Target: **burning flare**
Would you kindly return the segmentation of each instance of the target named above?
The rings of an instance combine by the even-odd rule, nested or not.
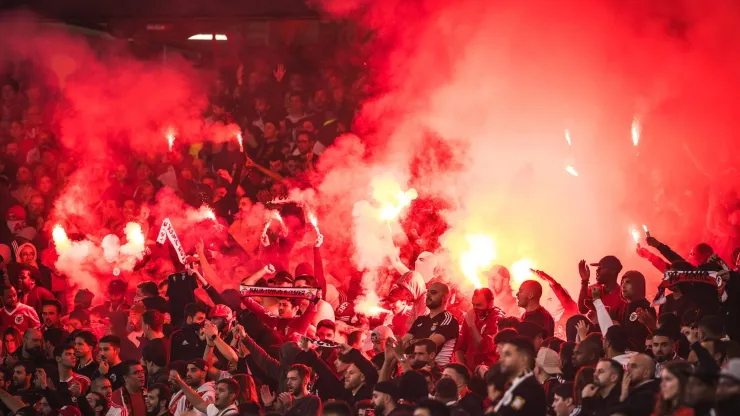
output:
[[[371,184],[373,198],[380,204],[379,215],[380,220],[389,222],[398,217],[405,207],[407,207],[412,201],[418,197],[417,191],[412,188],[406,191],[403,191],[400,184],[394,179],[392,175],[387,174],[380,176],[374,177]]]
[[[175,139],[175,134],[174,129],[170,128],[167,131],[166,136],[168,143],[169,152],[172,152]]]
[[[511,269],[511,274],[512,278],[511,285],[515,291],[521,284],[523,282],[532,278],[533,276],[532,269],[535,269],[536,267],[532,260],[524,258],[519,260],[512,264]]]
[[[570,134],[569,129],[565,129],[565,138],[569,147],[570,145],[571,147],[572,143]]]
[[[495,246],[494,242],[489,236],[482,234],[465,235],[469,248],[463,252],[460,257],[460,267],[465,277],[473,284],[476,289],[482,287],[479,275],[480,272],[491,267],[493,262],[496,258]]]
[[[639,121],[636,116],[635,118],[634,116],[631,127],[631,131],[633,146],[637,146],[640,140],[641,128]]]
[[[573,166],[569,165],[568,164],[565,168],[566,172],[576,177],[578,177],[579,176],[577,172]]]
[[[313,213],[309,212],[308,217],[309,221],[312,225],[318,234],[319,232],[320,234],[317,221],[317,218]]]
[[[58,224],[53,227],[52,234],[53,241],[58,253],[62,250],[68,248],[70,245],[70,241],[64,229],[61,225]]]
[[[206,205],[202,205],[199,210],[200,216],[202,220],[206,220],[209,219],[215,221],[216,221],[216,217],[212,209],[210,208]]]
[[[237,139],[239,144],[240,152],[242,153],[244,152],[243,143],[243,138],[241,133],[237,133]]]
[[[636,242],[634,243],[639,243],[640,238],[640,234],[637,229],[633,227],[630,231],[633,239]]]
[[[355,304],[355,312],[368,316],[377,316],[382,313],[387,313],[392,312],[376,305],[380,302],[378,295],[372,291],[368,296],[357,300]]]

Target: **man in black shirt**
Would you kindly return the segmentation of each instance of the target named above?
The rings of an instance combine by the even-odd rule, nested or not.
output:
[[[123,364],[120,355],[120,338],[110,335],[101,338],[99,352],[100,358],[99,367],[94,377],[103,376],[109,379],[112,385],[112,389],[116,390],[124,385],[123,370]]]
[[[89,331],[81,331],[74,337],[75,355],[77,358],[77,365],[75,372],[92,380],[99,366],[93,357],[93,351],[97,343],[96,337]]]
[[[437,282],[430,285],[426,297],[426,305],[430,312],[429,314],[418,317],[414,322],[408,332],[402,339],[403,344],[406,345],[413,339],[422,339],[429,338],[437,345],[437,355],[435,360],[441,367],[450,363],[459,331],[459,324],[457,320],[450,312],[446,311],[446,307],[449,296],[449,289],[445,284]]]
[[[509,378],[510,386],[494,409],[497,416],[514,415],[545,416],[547,407],[545,393],[543,388],[533,375],[532,371],[534,364],[535,352],[531,341],[523,337],[518,336],[505,341],[502,345],[500,357],[501,369]]]
[[[546,338],[553,337],[555,325],[552,316],[545,308],[540,305],[540,301],[543,291],[541,284],[533,280],[527,280],[522,283],[516,296],[517,298],[518,306],[526,310],[521,317],[521,321],[528,321],[536,323],[545,329],[546,333]]]
[[[457,403],[465,412],[471,416],[481,416],[484,412],[483,399],[469,389],[468,386],[471,376],[469,371],[464,365],[457,363],[453,363],[447,365],[443,371],[442,378],[449,378],[454,381],[457,387]]]

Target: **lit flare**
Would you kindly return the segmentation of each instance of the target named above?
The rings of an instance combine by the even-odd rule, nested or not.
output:
[[[496,258],[495,245],[493,239],[486,235],[482,234],[474,234],[465,236],[469,247],[460,255],[460,268],[467,280],[473,284],[475,288],[481,288],[482,286],[479,274],[481,271],[491,267],[493,262]]]
[[[631,127],[631,131],[633,146],[637,146],[639,142],[640,139],[641,129],[640,123],[636,116],[635,118],[634,116]]]
[[[64,229],[61,225],[58,224],[53,227],[52,234],[53,241],[58,252],[70,246],[70,241]]]
[[[631,234],[633,239],[635,242],[635,243],[639,243],[640,238],[640,234],[636,228],[632,228],[631,230]]]
[[[516,289],[525,281],[533,278],[532,270],[537,268],[531,259],[526,258],[522,258],[512,264],[511,269],[511,273],[512,279],[511,284],[513,289]]]
[[[578,173],[573,166],[569,165],[568,164],[565,168],[566,172],[567,172],[573,176],[577,177],[579,176]]]
[[[318,234],[319,232],[320,234],[318,226],[317,218],[313,213],[309,213],[308,215],[309,221],[312,225]]]
[[[405,207],[409,206],[412,201],[418,197],[417,191],[412,188],[406,191],[402,190],[400,185],[391,174],[382,176],[374,177],[371,184],[373,198],[380,204],[379,217],[381,221],[390,222],[398,217]]]
[[[572,143],[570,134],[569,129],[565,129],[565,138],[569,147],[570,145],[571,147]]]
[[[200,215],[203,220],[205,220],[209,219],[215,221],[216,221],[216,217],[215,214],[212,209],[205,205],[202,205],[200,209]]]
[[[243,143],[243,138],[241,133],[238,133],[237,135],[237,139],[239,144],[240,152],[242,153],[244,152]]]
[[[167,132],[166,135],[168,142],[169,152],[172,152],[175,139],[175,135],[174,131],[171,127]]]

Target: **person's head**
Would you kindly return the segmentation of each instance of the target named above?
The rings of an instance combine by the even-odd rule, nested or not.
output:
[[[99,354],[101,359],[111,365],[117,364],[120,360],[119,353],[120,355],[120,338],[112,335],[108,335],[100,339],[99,344]]]
[[[688,260],[692,265],[698,266],[706,263],[709,259],[714,253],[714,252],[711,246],[705,243],[699,243],[691,249]]]
[[[42,312],[41,316],[43,323],[46,327],[59,327],[61,318],[61,303],[55,299],[47,300],[42,302]]]
[[[535,353],[533,343],[528,339],[518,335],[502,345],[500,352],[500,362],[503,371],[512,379],[520,375],[520,374],[533,368]]]
[[[657,407],[662,410],[659,414],[664,414],[668,413],[685,404],[683,398],[689,376],[692,371],[692,367],[690,363],[682,360],[671,361],[662,366],[660,377],[660,394]]]
[[[414,411],[413,416],[450,416],[451,413],[449,408],[446,404],[437,400],[427,399],[419,402],[415,410]]]
[[[596,366],[593,377],[593,383],[597,388],[605,389],[616,386],[621,383],[624,372],[622,365],[611,359],[604,358],[599,360]]]
[[[28,328],[24,333],[23,343],[23,347],[26,351],[38,349],[41,349],[43,345],[43,335],[39,329],[33,328]]]
[[[12,159],[17,157],[19,152],[19,144],[16,142],[8,142],[6,145],[5,150],[5,154],[10,158]]]
[[[15,288],[11,286],[3,286],[3,304],[7,310],[12,310],[18,305],[18,301],[17,292]]]
[[[215,390],[215,404],[217,408],[223,410],[235,403],[240,393],[240,387],[238,382],[230,377],[217,382]]]
[[[185,306],[185,314],[186,324],[190,325],[194,324],[198,325],[203,323],[206,319],[207,311],[204,305],[194,303],[190,303]]]
[[[351,347],[360,351],[363,351],[363,347],[365,343],[367,337],[365,331],[361,330],[356,330],[351,332],[351,333],[347,335],[347,345],[351,346]],[[317,334],[318,337],[318,331]]]
[[[449,290],[448,286],[443,283],[435,282],[430,285],[427,291],[426,300],[426,306],[431,310],[443,309],[446,307],[449,295]]]
[[[31,381],[33,376],[35,372],[35,367],[31,362],[27,361],[18,361],[13,367],[12,383],[16,388],[20,389],[24,389],[30,387]]]
[[[538,380],[543,383],[549,378],[563,373],[560,367],[560,361],[557,352],[549,348],[544,347],[537,350],[535,361],[534,373]]]
[[[163,329],[165,320],[165,316],[160,312],[156,310],[148,310],[142,314],[143,330],[145,336],[150,337],[154,334],[162,333]]]
[[[74,309],[69,315],[68,319],[69,325],[73,327],[76,330],[82,329],[88,327],[90,323],[90,317],[88,312],[84,309]]]
[[[616,356],[624,353],[628,347],[629,341],[629,337],[625,328],[619,325],[612,325],[607,331],[603,338],[603,350],[606,352],[610,352]]]
[[[413,296],[409,290],[405,287],[397,286],[392,288],[388,295],[385,299],[391,312],[395,314],[401,314],[408,306],[410,304],[413,302]]]
[[[413,345],[413,351],[409,359],[409,364],[412,368],[419,369],[434,363],[437,354],[437,348],[435,343],[430,339],[419,339]]]
[[[308,385],[311,373],[309,368],[301,364],[292,364],[288,370],[286,380],[288,391],[290,393],[294,396],[299,396],[305,393]]]
[[[351,364],[347,369],[345,373],[344,380],[344,385],[345,389],[350,390],[354,390],[359,388],[365,384],[366,380],[365,376],[355,364]]]
[[[535,350],[539,349],[541,345],[543,340],[547,335],[547,331],[543,327],[536,323],[529,321],[523,321],[516,325],[517,332],[522,336],[526,337],[534,344]]]
[[[336,330],[336,325],[332,320],[326,319],[318,322],[316,329],[316,335],[319,341],[334,341],[335,334]]]
[[[352,416],[357,415],[352,408],[348,403],[344,401],[334,400],[330,400],[323,404],[322,409],[322,416]],[[382,416],[376,412],[375,415]]]
[[[645,297],[645,278],[643,274],[637,271],[632,270],[624,273],[621,283],[621,292],[623,297],[628,301],[634,301],[646,298]]]
[[[91,391],[102,395],[109,402],[111,401],[113,389],[112,388],[112,384],[109,379],[103,376],[99,376],[91,381],[91,385],[90,387]]]
[[[740,395],[740,358],[735,358],[728,360],[727,364],[721,371],[716,392],[716,398],[718,403],[730,401],[734,398],[737,399]]]
[[[205,360],[198,358],[188,361],[186,368],[186,377],[185,382],[190,386],[195,389],[199,388],[203,384],[206,382],[206,377],[208,373],[208,364]]]
[[[302,95],[298,92],[294,92],[290,94],[289,103],[289,110],[295,113],[299,113],[303,111],[304,103]]]
[[[54,411],[45,397],[42,397],[37,404],[38,413],[42,416],[53,416],[55,415]],[[98,414],[104,414],[104,409],[107,409],[107,402],[105,408],[99,410],[96,408],[92,408],[99,412]],[[94,392],[90,394],[95,394]]]
[[[37,188],[39,192],[43,195],[49,195],[51,192],[53,188],[53,181],[50,176],[46,175],[39,178],[37,185]]]
[[[585,387],[586,386],[594,383],[594,379],[595,369],[592,367],[581,367],[578,371],[575,376],[574,383],[574,393],[575,401],[576,405],[581,405],[582,401],[582,392]]]
[[[74,340],[75,354],[79,359],[92,357],[93,351],[97,344],[97,340],[95,336],[92,332],[85,330],[76,333]]]
[[[270,171],[277,173],[281,173],[283,169],[284,165],[285,157],[281,154],[273,154],[269,159],[269,167]]]
[[[565,383],[558,384],[553,387],[553,401],[552,406],[555,416],[569,416],[576,407],[573,395],[574,389],[574,383],[570,382],[563,382]]]
[[[306,131],[302,131],[298,133],[297,140],[297,148],[301,154],[306,154],[312,151],[315,144],[315,136],[311,133]]]
[[[629,358],[629,359],[626,371],[630,376],[631,386],[635,386],[645,381],[653,379],[655,376],[655,362],[650,356],[643,354],[635,354]]]
[[[32,174],[29,168],[25,166],[22,166],[18,168],[16,175],[16,180],[18,184],[23,185],[27,185],[31,183],[33,178]]]
[[[435,383],[434,392],[434,399],[444,403],[456,402],[459,398],[459,390],[454,380],[447,378],[443,377]]]
[[[516,294],[518,307],[525,308],[539,305],[540,299],[542,295],[542,287],[539,282],[532,280],[525,280],[520,286],[518,293]]]
[[[24,293],[28,293],[37,285],[40,278],[40,275],[37,268],[31,266],[27,263],[19,265],[18,282],[18,286]],[[25,262],[27,258],[29,263],[32,262],[35,257],[35,253],[25,257],[21,258]],[[23,256],[23,252],[21,252],[21,256]],[[24,250],[26,249],[24,246]]]
[[[115,305],[122,303],[127,289],[127,283],[123,280],[119,279],[115,279],[110,282],[108,286],[107,296],[110,301]]]
[[[698,323],[698,334],[701,341],[714,340],[720,339],[724,333],[724,322],[721,317],[714,315],[706,315],[701,318]]]
[[[619,274],[623,267],[620,261],[617,257],[609,255],[604,257],[597,263],[590,265],[596,267],[596,279],[599,284],[609,284],[616,283]]]
[[[167,363],[167,353],[164,349],[160,348],[152,348],[148,345],[144,347],[142,354],[141,362],[143,366],[147,371],[147,374],[151,375],[155,373],[156,371],[165,367]]]
[[[457,363],[453,363],[446,365],[442,373],[442,378],[448,378],[452,379],[455,383],[457,387],[458,391],[463,391],[468,385],[470,381],[471,376],[469,370],[464,365]]]
[[[393,381],[381,381],[374,386],[372,400],[374,407],[374,414],[377,416],[386,416],[394,409],[395,409],[398,403],[399,391],[397,384]]]
[[[592,340],[584,340],[576,345],[573,351],[573,364],[575,367],[594,366],[598,361],[602,354],[602,344],[600,341]]]
[[[158,288],[156,283],[149,281],[141,283],[137,286],[135,297],[135,301],[139,301],[148,298],[158,296],[159,292]]]
[[[43,196],[39,194],[34,194],[30,199],[28,205],[28,209],[29,213],[35,217],[40,217],[45,211],[45,201]]]
[[[299,300],[291,298],[283,298],[278,301],[278,317],[285,319],[289,319],[295,317],[297,312],[299,308]]]
[[[677,340],[672,332],[662,328],[657,328],[652,335],[652,350],[654,359],[660,363],[673,359],[675,356],[675,348]]]
[[[377,354],[384,353],[385,349],[386,340],[393,335],[392,331],[386,325],[382,325],[377,327],[372,331],[370,335],[373,351]]]
[[[477,314],[479,314],[478,310],[479,311],[484,311],[492,309],[494,305],[494,298],[493,291],[488,288],[480,288],[474,290],[472,298],[471,303]]]
[[[18,329],[12,326],[7,328],[3,330],[2,347],[2,353],[5,355],[14,353],[22,344],[22,336]]]
[[[54,359],[61,368],[70,369],[74,369],[76,365],[77,361],[74,351],[74,346],[71,344],[63,344],[54,348],[53,356],[54,354]]]

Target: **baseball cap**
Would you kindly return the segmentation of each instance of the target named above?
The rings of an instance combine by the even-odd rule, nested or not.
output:
[[[72,406],[64,406],[58,410],[58,416],[79,416],[82,414],[81,413],[76,407]]]
[[[388,394],[394,401],[398,401],[399,397],[399,391],[398,387],[395,382],[391,381],[381,381],[376,383],[373,390],[381,393]]]
[[[21,205],[16,205],[11,207],[10,207],[6,213],[6,220],[12,221],[13,220],[26,220],[26,212]]]
[[[268,279],[268,283],[271,284],[277,284],[286,283],[293,284],[294,280],[290,273],[286,271],[280,271],[275,274],[275,276],[270,279]]]
[[[94,295],[90,290],[84,289],[79,289],[77,293],[75,294],[74,299],[74,303],[81,305],[85,308],[89,308],[91,306],[94,296]]]
[[[543,370],[549,374],[561,374],[562,372],[559,366],[560,362],[558,354],[553,350],[549,348],[540,348],[537,354],[536,360],[536,364],[540,366]]]
[[[725,367],[721,370],[720,375],[722,377],[732,378],[736,382],[740,382],[740,358],[731,358],[727,363]]]
[[[201,358],[196,358],[191,360],[186,364],[190,365],[194,365],[194,366],[202,371],[206,371],[208,369],[208,365],[206,361]]]
[[[408,302],[413,301],[413,296],[411,292],[407,288],[400,286],[396,286],[392,288],[387,296],[384,300],[387,302],[394,302],[398,300],[404,300]]]
[[[126,292],[127,288],[127,283],[124,281],[120,279],[115,279],[110,282],[108,286],[108,293],[111,294],[123,294]]]
[[[212,309],[210,314],[210,318],[220,317],[225,319],[229,323],[233,318],[233,313],[231,309],[227,306],[223,304],[218,304]]]
[[[295,274],[293,274],[297,277],[302,276],[313,276],[313,270],[310,264],[306,262],[305,262],[298,264],[295,269]]]
[[[617,257],[612,255],[604,256],[598,263],[591,263],[590,266],[600,267],[612,269],[617,271],[617,272],[621,271],[623,267],[620,261]]]

